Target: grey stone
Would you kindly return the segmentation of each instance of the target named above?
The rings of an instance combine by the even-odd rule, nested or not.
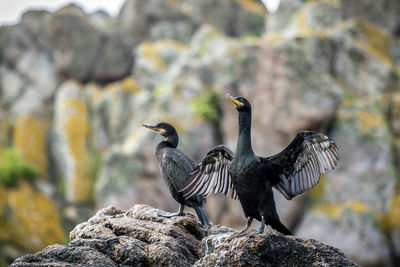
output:
[[[77,225],[71,233],[69,246],[53,245],[40,252],[18,258],[11,266],[27,266],[31,264],[38,266],[50,265],[55,266],[83,265],[90,266],[124,266],[128,265],[143,266],[208,266],[212,265],[227,266],[272,265],[313,265],[317,266],[334,265],[356,266],[353,262],[346,258],[340,250],[323,244],[317,241],[293,237],[287,237],[280,234],[270,233],[259,235],[253,238],[242,237],[227,241],[227,237],[235,230],[226,227],[214,226],[207,232],[193,214],[189,214],[168,219],[157,215],[160,211],[149,206],[143,205],[136,205],[127,212],[111,206],[98,211],[96,215],[84,223]]]

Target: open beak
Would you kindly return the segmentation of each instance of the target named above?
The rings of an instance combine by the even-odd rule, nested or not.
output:
[[[239,107],[244,105],[245,104],[237,100],[232,96],[230,94],[226,94],[226,97],[230,100],[232,101],[235,106],[235,107]]]
[[[159,127],[149,125],[143,124],[143,126],[154,131],[155,131],[159,132],[163,130],[162,128],[157,128]]]

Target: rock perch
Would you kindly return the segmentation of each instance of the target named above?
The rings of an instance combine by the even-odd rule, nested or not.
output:
[[[227,237],[236,230],[221,226],[214,226],[208,231],[203,229],[199,221],[190,213],[180,217],[175,217],[170,219],[157,216],[159,210],[146,205],[135,205],[131,210],[124,211],[112,206],[99,210],[96,215],[87,221],[76,226],[70,234],[70,242],[68,246],[60,245],[52,245],[37,253],[26,255],[15,260],[11,266],[154,266],[263,266],[267,265],[298,266],[357,266],[351,260],[347,259],[341,251],[333,247],[321,243],[315,240],[284,236],[275,232],[270,232],[251,238],[238,238],[226,242]]]

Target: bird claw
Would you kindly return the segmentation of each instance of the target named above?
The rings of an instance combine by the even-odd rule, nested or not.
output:
[[[259,230],[259,231],[246,235],[246,237],[251,238],[255,237],[257,235],[262,234],[262,231]]]
[[[156,214],[160,217],[166,218],[170,218],[180,216],[184,216],[184,213],[180,214],[175,213],[177,214],[165,215],[158,213]]]
[[[251,234],[245,235],[247,236],[245,237],[252,238],[259,233],[253,233]]]

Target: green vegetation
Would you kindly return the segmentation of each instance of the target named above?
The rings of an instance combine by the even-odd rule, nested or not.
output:
[[[217,93],[211,90],[199,96],[192,100],[192,107],[195,113],[204,119],[204,120],[212,122],[216,122],[219,120],[218,103],[219,102]]]
[[[2,150],[0,154],[0,184],[2,184],[9,187],[18,185],[20,181],[25,180],[32,180],[37,177],[38,173],[34,165],[28,162],[13,148],[7,148]]]

